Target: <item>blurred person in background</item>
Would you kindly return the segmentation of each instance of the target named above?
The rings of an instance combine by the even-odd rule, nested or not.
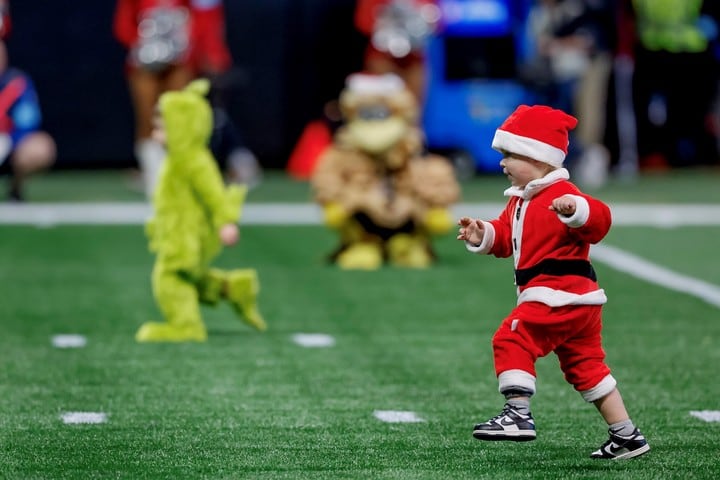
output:
[[[0,171],[9,172],[11,176],[8,199],[12,201],[22,201],[24,197],[23,192],[23,182],[29,175],[47,168],[54,163],[56,156],[56,145],[51,136],[40,129],[42,117],[37,95],[31,78],[21,70],[9,66],[8,56],[5,40],[11,29],[8,1],[0,0]]]
[[[231,67],[232,59],[225,41],[225,29],[224,8],[221,0],[117,0],[113,28],[117,40],[127,49],[126,72],[135,115],[135,152],[142,174],[146,195],[150,198],[154,190],[160,166],[164,156],[163,146],[151,137],[153,110],[161,94],[167,91],[181,89],[200,74],[217,77]]]
[[[713,51],[716,47],[720,2],[707,0],[624,0],[622,12],[628,18],[633,30],[631,35],[624,37],[633,44],[628,48],[634,55],[633,100],[637,126],[637,148],[641,168],[660,168],[689,166],[718,163],[718,155],[712,119],[713,100],[716,96],[718,80],[718,60]]]
[[[440,11],[436,0],[358,0],[355,13],[355,25],[357,30],[366,37],[367,41],[364,62],[364,68],[367,73],[380,74],[393,73],[400,76],[421,103],[424,98],[426,85],[425,48],[428,36],[433,32],[440,17]]]
[[[212,86],[209,96],[213,112],[213,131],[210,141],[210,148],[219,165],[224,172],[229,182],[243,184],[250,188],[254,188],[262,181],[263,171],[257,158],[247,144],[244,136],[230,115],[229,106],[232,96],[245,80],[245,75],[239,69],[233,68],[231,63],[207,61],[202,59],[211,59],[213,55],[206,55],[201,50],[198,54],[198,74],[202,77],[209,79]]]
[[[613,52],[615,48],[615,18],[618,6],[615,0],[538,0],[531,8],[528,20],[529,36],[535,43],[534,69],[526,73],[527,79],[540,95],[539,101],[568,112],[581,119],[578,129],[572,133],[573,147],[568,157],[568,167],[573,173],[579,184],[586,188],[597,188],[604,184],[608,175],[610,163],[610,154],[604,143],[609,85],[613,64]]]
[[[359,62],[362,73],[377,75],[393,74],[399,77],[422,106],[425,98],[426,80],[425,50],[428,37],[433,33],[440,18],[439,0],[358,0],[355,5],[353,16],[354,28],[362,36],[363,59]],[[332,145],[334,133],[345,123],[336,96],[323,104],[322,114],[307,124],[295,145],[288,160],[287,169],[290,175],[297,179],[306,180],[310,178],[322,153]]]

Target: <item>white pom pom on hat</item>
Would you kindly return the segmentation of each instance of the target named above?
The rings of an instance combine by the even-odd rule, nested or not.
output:
[[[398,75],[390,73],[381,75],[361,73],[355,73],[348,76],[346,80],[346,85],[347,89],[362,95],[371,95],[386,96],[395,94],[404,90],[405,86],[404,82]]]
[[[492,148],[499,151],[503,150],[509,152],[519,154],[557,167],[561,167],[568,152],[569,138],[569,131],[575,128],[578,122],[576,118],[562,111],[543,105],[520,105],[504,122],[496,131],[492,144]]]

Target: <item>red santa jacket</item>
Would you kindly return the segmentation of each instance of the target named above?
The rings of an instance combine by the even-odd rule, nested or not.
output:
[[[187,8],[190,14],[189,34],[191,51],[188,57],[188,63],[199,72],[220,73],[226,71],[232,64],[231,56],[225,41],[225,15],[222,0],[118,0],[113,21],[113,31],[118,41],[128,49],[132,48],[138,38],[138,21],[143,11],[157,7],[182,7]]]
[[[510,198],[505,208],[497,219],[485,222],[485,234],[481,245],[466,245],[469,251],[503,258],[513,256],[514,260],[516,284],[518,288],[518,304],[529,301],[537,301],[554,307],[575,304],[584,305],[603,304],[607,301],[604,291],[599,288],[589,258],[590,245],[602,240],[611,227],[611,212],[606,204],[582,192],[570,182],[567,170],[561,169],[552,172],[545,177],[531,182],[523,189],[512,187],[504,192]],[[576,213],[569,217],[562,216],[549,209],[553,199],[564,195],[574,195],[577,205]]]

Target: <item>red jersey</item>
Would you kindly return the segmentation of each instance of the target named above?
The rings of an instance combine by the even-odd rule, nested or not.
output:
[[[11,22],[9,10],[9,0],[0,0],[0,39],[4,39],[8,37],[11,29]]]
[[[188,31],[189,43],[189,52],[185,61],[199,71],[217,73],[227,70],[232,63],[231,57],[225,41],[225,29],[224,8],[221,0],[118,0],[113,23],[113,29],[116,39],[127,48],[132,49],[138,39],[138,22],[143,16],[143,12],[159,7],[170,8],[174,7],[187,9],[189,15]]]
[[[368,36],[372,36],[376,18],[383,7],[393,0],[358,0],[355,12],[355,25],[358,31]],[[426,4],[435,4],[437,0],[414,0],[414,3],[420,6]]]

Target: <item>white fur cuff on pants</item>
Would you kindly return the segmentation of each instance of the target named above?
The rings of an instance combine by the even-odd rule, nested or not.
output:
[[[617,384],[616,380],[610,374],[605,377],[594,387],[588,390],[580,392],[584,400],[588,402],[593,402],[603,397],[612,392],[615,388]]]
[[[518,387],[523,390],[530,392],[534,394],[536,390],[535,388],[536,378],[528,372],[517,369],[509,370],[503,372],[498,376],[499,388],[500,393],[514,388],[512,387]]]

